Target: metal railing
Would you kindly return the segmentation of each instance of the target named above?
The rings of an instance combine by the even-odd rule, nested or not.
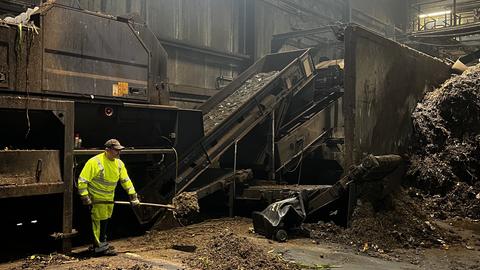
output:
[[[470,10],[453,14],[454,13],[447,13],[442,15],[432,16],[425,16],[421,17],[422,12],[421,9],[415,7],[411,7],[410,12],[411,16],[410,29],[411,32],[416,32],[427,31],[444,28],[451,27],[462,26],[466,25],[480,22],[480,9],[477,13],[474,9]]]

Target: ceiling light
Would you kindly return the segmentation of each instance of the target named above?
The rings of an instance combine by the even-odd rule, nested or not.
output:
[[[449,10],[445,10],[447,11],[442,11],[436,12],[425,14],[420,14],[419,17],[420,18],[432,17],[444,15],[450,14],[452,12]]]

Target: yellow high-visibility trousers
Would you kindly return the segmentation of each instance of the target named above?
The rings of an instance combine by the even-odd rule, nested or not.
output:
[[[113,204],[94,204],[91,211],[92,227],[94,242],[97,247],[101,243],[106,242],[106,228],[108,220],[111,218],[113,211]]]

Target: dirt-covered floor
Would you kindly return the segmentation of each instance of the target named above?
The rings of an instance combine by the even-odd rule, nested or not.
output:
[[[312,233],[312,238],[302,232],[285,243],[274,242],[256,234],[252,230],[251,220],[246,218],[224,218],[163,231],[150,231],[143,236],[114,241],[113,244],[118,252],[118,256],[93,258],[85,256],[86,247],[77,248],[71,256],[52,254],[45,255],[33,254],[21,260],[0,265],[0,269],[128,269],[136,270],[149,269],[338,269],[480,269],[480,223],[475,221],[455,220],[437,223],[433,220],[431,225],[439,229],[453,232],[459,237],[453,242],[444,242],[440,245],[394,248],[382,251],[377,246],[383,243],[367,242],[360,246],[355,241],[340,243],[327,237],[322,238]],[[312,224],[311,227],[323,228],[326,224]],[[343,236],[349,234],[337,230],[336,235]]]

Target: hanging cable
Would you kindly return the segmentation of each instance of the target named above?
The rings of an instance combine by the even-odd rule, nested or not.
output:
[[[18,91],[20,90],[20,80],[21,82],[19,68],[23,61],[22,55],[23,53],[23,38],[24,40],[23,31],[23,26],[20,22],[17,29],[18,31],[16,49],[16,59],[17,61],[16,66],[16,70],[15,74],[16,74],[15,90]],[[27,57],[25,60],[25,89],[27,96],[25,104],[26,109],[26,113],[27,129],[25,135],[25,139],[27,139],[29,135],[31,129],[31,125],[29,113],[29,102],[28,79],[28,51],[27,53]]]
[[[299,167],[301,162],[302,162],[303,155],[303,151],[302,151],[299,159],[297,163],[297,165],[295,165],[295,167],[291,170],[287,170],[287,173],[291,173],[296,171]]]
[[[174,151],[175,155],[175,170],[174,189],[175,195],[177,192],[177,187],[178,171],[179,164],[178,159],[178,154],[175,148],[174,147],[170,148]]]
[[[31,130],[31,126],[29,114],[29,83],[29,72],[28,74],[29,66],[30,54],[35,32],[29,27],[27,27],[27,33],[25,37],[26,41],[26,45],[25,70],[25,88],[27,95],[26,108],[26,112],[28,128],[27,132],[25,136],[26,140]]]
[[[300,163],[299,169],[297,181],[297,186],[300,185],[300,181],[302,172],[303,162],[303,150],[300,157],[300,161],[299,165]]]

